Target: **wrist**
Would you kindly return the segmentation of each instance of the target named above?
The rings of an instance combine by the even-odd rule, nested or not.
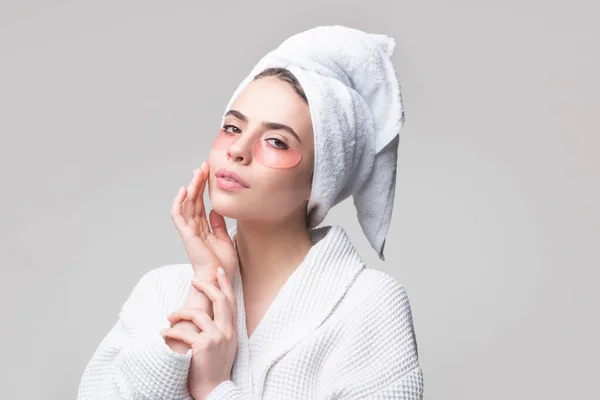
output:
[[[212,301],[208,298],[206,294],[192,286],[191,286],[189,294],[185,304],[183,308],[199,308],[204,311],[212,318],[214,318],[214,314]],[[213,284],[218,285],[218,282],[209,282]],[[208,282],[207,280],[203,282]]]
[[[194,276],[193,274],[192,280],[196,280],[209,283],[215,284],[219,283],[218,282],[216,274],[216,269],[214,270],[210,270],[194,271]]]

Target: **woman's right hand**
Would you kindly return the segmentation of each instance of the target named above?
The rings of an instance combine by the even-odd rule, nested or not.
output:
[[[210,226],[206,216],[203,197],[209,175],[210,167],[209,163],[203,162],[201,167],[194,170],[194,176],[186,189],[182,187],[173,202],[170,215],[182,239],[194,271],[195,278],[212,282],[216,282],[216,271],[219,266],[223,267],[229,279],[233,279],[238,267],[238,258],[234,244],[228,233],[224,217],[213,210],[210,211]]]

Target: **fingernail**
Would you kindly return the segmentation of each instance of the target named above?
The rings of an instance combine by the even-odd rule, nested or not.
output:
[[[194,168],[193,173],[194,177],[195,176],[197,172],[197,168]]]
[[[225,274],[225,272],[223,268],[222,267],[218,267],[218,273],[224,276]]]
[[[178,194],[181,194],[183,192],[184,188],[182,185],[179,190]]]
[[[206,162],[202,162],[200,169],[204,169],[204,168],[206,164]]]

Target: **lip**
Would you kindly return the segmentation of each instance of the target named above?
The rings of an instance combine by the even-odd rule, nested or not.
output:
[[[237,174],[231,170],[225,168],[221,168],[215,172],[215,176],[217,179],[218,186],[224,189],[249,188],[249,186],[246,181],[245,181]],[[225,179],[222,179],[226,177],[236,180],[234,181],[236,182]]]

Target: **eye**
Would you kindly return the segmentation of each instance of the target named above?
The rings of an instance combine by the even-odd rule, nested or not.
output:
[[[233,128],[237,130],[237,131],[241,131],[236,126],[228,124],[224,125],[222,129],[226,132],[229,133],[233,133],[235,132],[231,132],[226,129],[229,128]]]
[[[289,148],[286,143],[276,138],[270,138],[265,140],[268,142],[269,140],[275,141],[273,148],[274,147],[281,150],[286,150]]]

